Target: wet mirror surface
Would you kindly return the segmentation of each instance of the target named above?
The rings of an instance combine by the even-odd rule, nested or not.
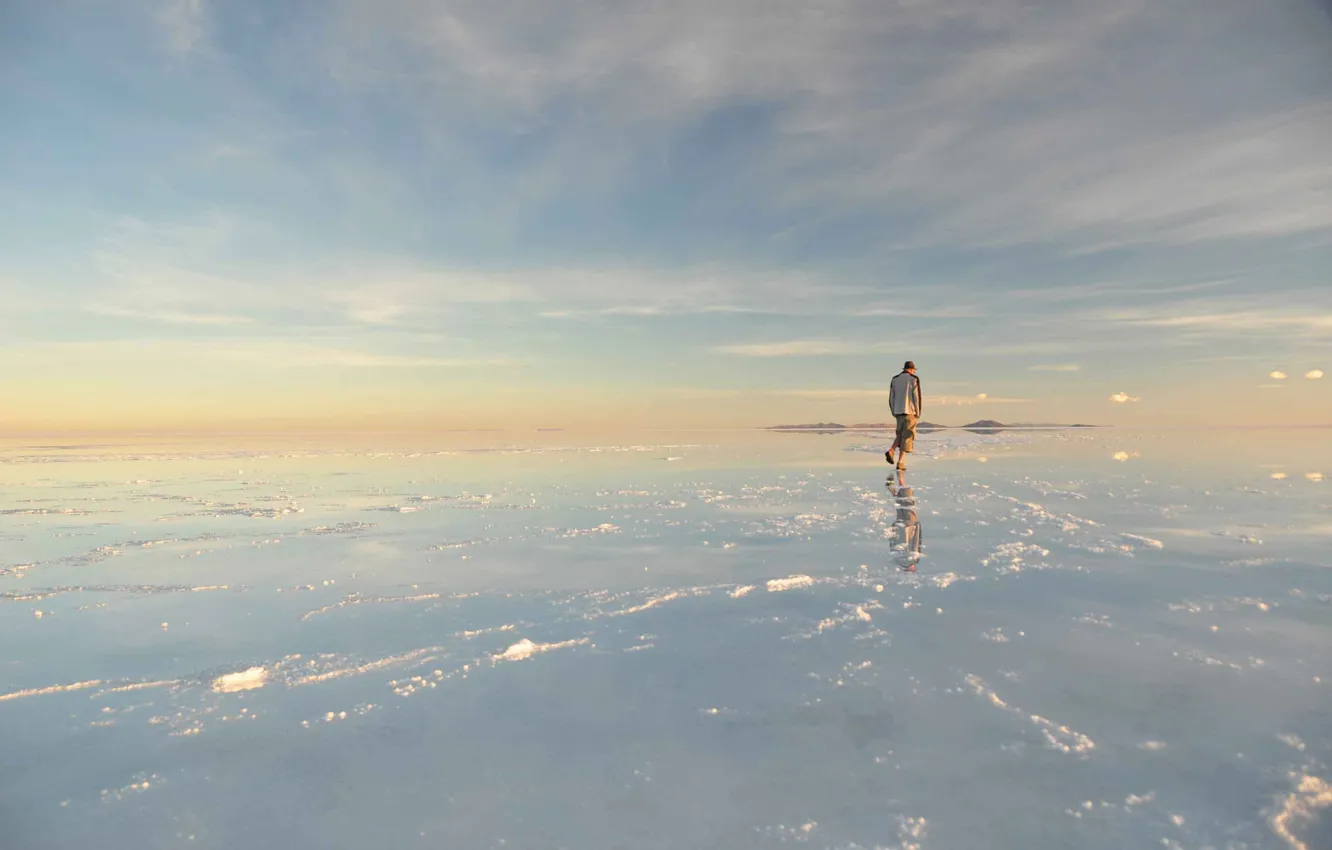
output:
[[[14,847],[829,847],[1325,847],[1332,838],[1332,546],[1332,442],[1325,431],[1087,431],[926,434],[900,481],[882,461],[883,434],[659,433],[593,440],[476,435],[456,444],[313,445],[290,440],[239,446],[5,443],[0,457],[0,812]]]

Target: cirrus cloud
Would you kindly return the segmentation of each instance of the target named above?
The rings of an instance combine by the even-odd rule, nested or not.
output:
[[[1138,397],[1129,396],[1128,394],[1121,391],[1113,394],[1109,396],[1109,400],[1117,404],[1134,403],[1138,402],[1142,399]]]
[[[1029,371],[1040,372],[1047,372],[1066,373],[1077,372],[1081,370],[1081,365],[1076,363],[1067,363],[1065,364],[1039,364],[1029,367]]]
[[[747,357],[777,357],[843,355],[856,353],[865,350],[837,340],[805,339],[769,343],[731,344],[715,347],[714,351],[724,354]]]

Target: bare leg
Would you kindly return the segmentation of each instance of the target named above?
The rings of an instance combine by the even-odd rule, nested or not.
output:
[[[897,468],[901,470],[906,468],[906,454],[914,452],[915,424],[915,417],[908,417],[899,423],[898,434],[898,441],[900,445],[900,451],[897,461]]]

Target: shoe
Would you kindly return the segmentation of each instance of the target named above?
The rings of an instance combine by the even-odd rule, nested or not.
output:
[[[890,466],[894,464],[894,459],[893,454],[891,448],[885,452],[885,457],[887,462]]]

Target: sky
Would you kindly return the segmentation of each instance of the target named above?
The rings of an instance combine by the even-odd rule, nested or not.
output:
[[[745,0],[474,2],[411,0],[8,0],[0,11],[0,430],[717,427],[888,420],[886,385],[908,357],[918,364],[930,420],[1185,425],[1332,424],[1332,417],[1332,251],[1332,4],[1327,0],[1059,0]]]

